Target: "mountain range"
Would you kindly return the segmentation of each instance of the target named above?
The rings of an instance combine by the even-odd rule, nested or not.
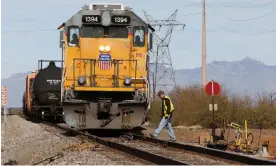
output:
[[[209,81],[213,79],[221,84],[223,89],[228,91],[233,94],[238,94],[242,95],[246,94],[251,96],[263,91],[276,92],[276,85],[274,84],[276,81],[276,66],[270,66],[265,64],[261,62],[248,57],[247,57],[239,61],[213,61],[207,65],[207,78]],[[30,72],[25,73],[19,73],[13,74],[9,77],[5,79],[1,79],[2,85],[7,85],[7,107],[21,107],[23,94],[25,87],[25,78]],[[201,83],[201,68],[188,69],[174,70],[175,79],[177,85],[183,86],[187,86]],[[168,75],[164,74],[165,79],[161,83],[170,83]],[[152,72],[153,70],[152,66],[151,68]]]

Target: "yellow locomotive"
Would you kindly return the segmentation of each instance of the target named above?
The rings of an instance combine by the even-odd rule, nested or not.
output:
[[[67,124],[77,129],[130,129],[139,126],[145,121],[150,105],[149,96],[150,98],[149,71],[149,57],[148,52],[152,47],[152,33],[154,29],[132,11],[130,7],[122,4],[108,4],[96,3],[94,4],[86,5],[68,20],[58,27],[60,31],[60,46],[62,49],[63,70],[61,95],[64,111],[64,117]]]

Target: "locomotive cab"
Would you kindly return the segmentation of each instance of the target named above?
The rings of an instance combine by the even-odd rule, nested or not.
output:
[[[66,122],[73,127],[82,129],[87,128],[113,128],[117,129],[126,128],[133,128],[141,124],[149,107],[149,96],[150,88],[148,80],[149,74],[148,68],[149,64],[148,50],[152,48],[152,34],[149,32],[155,30],[133,12],[128,6],[121,4],[102,4],[98,3],[89,5],[84,7],[58,28],[61,29],[60,46],[63,50],[62,59],[64,59],[64,67],[62,79],[62,87],[61,98],[64,108],[64,114]]]

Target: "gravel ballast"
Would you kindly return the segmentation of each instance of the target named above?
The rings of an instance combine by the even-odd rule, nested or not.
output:
[[[147,162],[134,157],[97,144],[93,142],[89,142],[78,137],[70,137],[55,129],[46,125],[25,120],[25,119],[17,115],[7,116],[7,142],[4,143],[4,122],[2,118],[1,130],[2,142],[1,152],[2,150],[1,159],[1,163],[2,165],[10,161],[15,161],[21,165],[31,165],[35,164],[52,165],[73,165],[77,164],[94,165],[123,165],[121,164],[130,165],[138,165],[151,164]]]

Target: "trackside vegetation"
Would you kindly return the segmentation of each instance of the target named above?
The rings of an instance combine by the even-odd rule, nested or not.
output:
[[[276,128],[276,93],[266,92],[260,93],[255,96],[237,96],[230,95],[229,91],[222,91],[219,96],[215,96],[215,103],[218,104],[218,111],[215,112],[216,127],[219,128],[223,127],[223,120],[227,123],[235,122],[242,125],[244,124],[244,120],[248,120],[249,128],[263,129]],[[184,88],[178,87],[168,94],[174,103],[175,111],[173,114],[173,125],[175,126],[184,125],[182,126],[200,125],[205,128],[211,128],[212,120],[212,111],[209,111],[209,105],[211,102],[211,97],[207,95],[204,89],[197,85]],[[151,122],[153,125],[158,123],[160,121],[161,113],[161,101],[158,97],[156,101],[151,103],[150,116]]]

